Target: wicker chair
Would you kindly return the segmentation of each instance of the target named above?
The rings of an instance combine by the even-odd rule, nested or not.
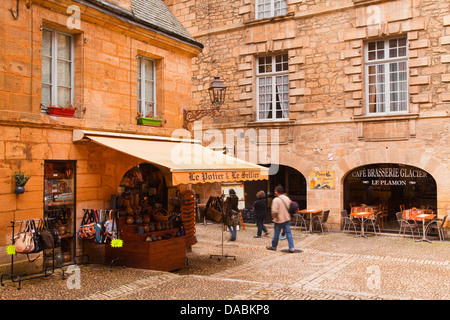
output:
[[[444,227],[448,215],[445,215],[442,220],[438,219],[433,219],[428,225],[425,232],[427,235],[430,230],[436,230],[438,234],[439,238],[440,241],[445,240]]]
[[[372,218],[367,218],[366,221],[366,227],[367,229],[371,227],[374,231],[375,235],[377,234],[377,230],[376,230],[378,227],[378,232],[381,233],[380,224],[381,214],[383,213],[379,212],[374,216],[376,217]]]
[[[295,223],[294,225],[296,228],[298,224],[300,227],[301,228],[305,228],[305,230],[308,230],[308,222],[307,218],[306,220],[302,213],[298,212],[294,214],[293,213],[294,220],[295,218]]]
[[[359,222],[357,221],[352,220],[348,215],[347,210],[343,210],[342,212],[341,210],[341,217],[343,224],[342,229],[345,233],[345,230],[350,231],[350,227],[354,227],[352,228],[356,231],[354,232],[357,233],[356,225],[358,224],[359,226]]]
[[[323,228],[323,226],[326,226],[327,230],[328,233],[329,231],[327,221],[329,214],[330,210],[324,210],[322,216],[314,216],[311,220],[312,225],[313,223],[313,227],[315,224],[319,224],[321,229],[322,233],[324,233]]]
[[[397,220],[399,224],[400,228],[399,231],[399,235],[401,234],[402,228],[403,230],[403,234],[405,234],[406,229],[409,228],[412,233],[414,239],[415,237],[414,230],[416,230],[420,236],[419,228],[418,225],[414,222],[410,222],[404,219],[403,218],[403,213],[401,212],[397,212],[396,214]]]

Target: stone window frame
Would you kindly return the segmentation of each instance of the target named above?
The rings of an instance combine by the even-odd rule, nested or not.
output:
[[[255,16],[255,20],[259,20],[264,19],[277,17],[282,16],[284,16],[288,14],[288,5],[287,0],[255,0],[254,3]],[[270,14],[267,16],[261,16],[261,12],[262,11],[258,10],[258,6],[263,4],[270,5]],[[284,3],[284,8],[280,8],[279,10],[281,10],[285,9],[285,13],[275,14],[275,4],[276,2],[280,3],[283,5]]]
[[[256,56],[256,60],[255,62],[256,68],[255,72],[256,98],[256,122],[270,122],[285,121],[289,121],[290,106],[289,101],[290,94],[289,79],[289,56],[287,51],[272,54],[268,54]],[[260,118],[260,87],[259,80],[262,78],[272,78],[272,99],[271,103],[272,109],[271,111],[272,115],[270,118]],[[287,103],[287,108],[285,111],[288,113],[281,117],[277,117],[276,104],[276,77],[283,76],[287,77]],[[271,71],[264,72],[260,72],[260,59],[268,57],[272,57],[271,67],[273,67]],[[276,56],[282,56],[287,58],[284,62],[286,65],[286,69],[279,71],[272,71],[275,66],[276,70]],[[283,109],[282,112],[283,115]]]
[[[398,36],[397,36],[366,41],[364,45],[365,79],[365,111],[367,116],[379,116],[394,115],[409,114],[409,77],[408,54],[408,37],[405,35]],[[390,100],[390,94],[391,92],[390,87],[393,83],[399,85],[400,81],[391,81],[389,69],[391,63],[405,63],[406,66],[404,72],[406,76],[406,80],[405,91],[402,91],[406,98],[400,101],[406,104],[405,110],[391,111]],[[371,66],[383,66],[384,70],[383,74],[385,78],[384,83],[384,94],[383,94],[385,105],[385,109],[383,112],[379,111],[371,112],[370,105],[369,76],[370,78],[369,69]],[[404,47],[406,51],[404,55],[400,57],[390,58],[388,56],[390,48],[388,43],[392,40],[398,40],[401,39],[405,39],[406,43]],[[370,60],[368,55],[372,52],[369,49],[369,44],[374,43],[378,43],[382,41],[384,46],[383,51],[383,54],[389,58]]]
[[[51,88],[51,105],[60,106],[66,106],[66,101],[62,104],[58,102],[58,74],[57,67],[58,55],[57,38],[59,34],[70,37],[70,53],[71,59],[65,61],[69,61],[71,65],[70,72],[70,80],[71,84],[70,89],[70,102],[73,106],[74,102],[75,92],[75,35],[58,29],[46,26],[42,26],[42,56],[42,60],[45,58],[44,53],[43,35],[45,31],[51,32],[51,52],[52,56],[48,56],[51,60],[51,79],[49,83],[43,83],[43,76],[41,73],[41,85],[49,85]],[[41,89],[41,112],[47,114],[47,101],[42,101],[42,86]]]
[[[137,105],[137,112],[141,114],[142,117],[156,118],[158,106],[157,101],[157,80],[158,82],[157,73],[157,60],[149,57],[139,54],[137,56],[137,67],[136,74],[137,72],[136,85],[137,90],[140,85],[138,85],[139,81],[145,78],[145,64],[142,63],[142,61],[151,61],[153,65],[152,70],[153,74],[152,78],[153,78],[153,110],[153,114],[149,115],[142,111],[145,107],[144,105],[145,101],[148,101],[145,95],[145,81],[141,81],[140,90],[136,91]],[[142,99],[142,94],[145,96]],[[138,68],[140,64],[140,69]],[[139,94],[140,91],[141,97]]]

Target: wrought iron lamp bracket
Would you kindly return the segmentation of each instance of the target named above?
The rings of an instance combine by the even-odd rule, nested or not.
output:
[[[220,110],[219,106],[214,108],[203,109],[193,110],[188,110],[184,109],[183,114],[183,118],[184,122],[183,124],[183,128],[187,129],[189,122],[193,122],[198,120],[206,116],[215,116]]]

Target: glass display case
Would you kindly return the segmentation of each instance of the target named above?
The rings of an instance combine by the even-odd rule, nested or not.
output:
[[[44,166],[44,217],[51,218],[61,238],[61,248],[55,251],[55,259],[58,264],[68,263],[74,261],[75,252],[76,252],[75,244],[76,229],[75,225],[76,221],[75,212],[75,177],[76,161],[45,161]]]

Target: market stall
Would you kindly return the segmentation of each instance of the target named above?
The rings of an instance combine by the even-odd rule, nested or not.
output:
[[[189,186],[193,184],[203,184],[219,182],[232,182],[267,179],[269,169],[225,155],[202,146],[200,142],[192,140],[86,131],[74,130],[73,140],[92,142],[124,153],[144,161],[131,169],[124,175],[119,187],[115,205],[119,213],[119,234],[124,246],[120,250],[120,255],[124,258],[126,266],[149,269],[167,271],[179,269],[185,266],[185,250],[196,243],[195,230],[195,218],[196,212],[195,195]],[[106,247],[105,260],[109,261],[117,253],[112,248]]]

